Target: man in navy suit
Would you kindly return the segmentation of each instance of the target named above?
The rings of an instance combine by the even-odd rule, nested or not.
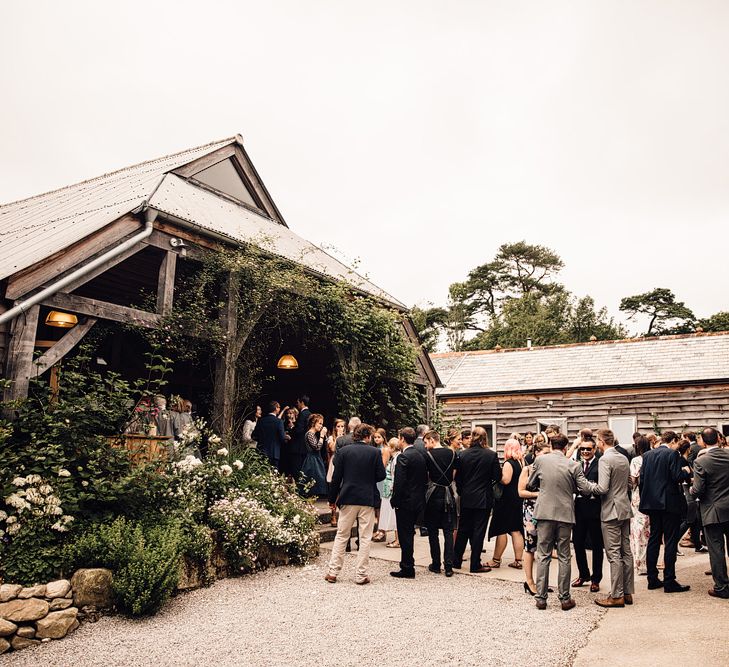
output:
[[[297,478],[307,452],[305,436],[309,428],[309,419],[312,414],[308,406],[310,401],[308,395],[303,395],[296,399],[296,406],[299,412],[294,428],[292,441],[289,446],[298,457],[297,471],[295,477]]]
[[[252,434],[252,439],[257,443],[257,447],[269,460],[274,467],[278,468],[279,464],[281,449],[285,442],[285,432],[283,422],[279,417],[280,409],[280,404],[276,401],[271,401],[267,407],[267,414],[259,419],[255,428]]]
[[[590,592],[597,592],[602,578],[603,568],[603,542],[601,516],[601,499],[592,495],[585,495],[578,491],[575,500],[575,524],[573,528],[573,540],[575,557],[579,573],[578,577],[572,583],[572,587],[580,587],[590,581]],[[581,458],[578,462],[582,469],[587,480],[594,483],[598,483],[598,459],[596,455],[596,446],[590,429],[583,429],[580,433],[582,438],[578,446],[578,450]],[[592,573],[591,575],[586,553],[586,546],[588,534],[591,542],[592,560]]]
[[[397,459],[395,466],[393,487],[390,502],[395,511],[398,535],[401,547],[400,570],[389,573],[395,578],[415,578],[414,557],[414,536],[416,520],[425,508],[425,499],[427,483],[427,468],[425,458],[415,447],[416,433],[414,429],[407,427],[400,430],[400,446],[402,450]]]
[[[660,445],[644,454],[640,475],[640,511],[650,518],[650,534],[646,551],[648,588],[652,590],[663,587],[665,593],[686,592],[691,586],[679,584],[676,580],[675,568],[680,528],[682,517],[686,515],[686,500],[680,484],[691,477],[690,468],[683,466],[683,461],[677,450],[679,436],[673,431],[663,431]],[[657,565],[660,546],[663,540],[664,546],[664,580],[659,579]]]

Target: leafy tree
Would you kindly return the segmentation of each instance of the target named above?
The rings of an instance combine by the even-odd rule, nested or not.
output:
[[[696,323],[706,332],[729,331],[729,311],[720,311],[709,317],[709,318],[701,319]]]
[[[593,335],[599,340],[613,340],[627,337],[627,332],[623,326],[615,323],[614,319],[610,317],[606,308],[595,309],[594,299],[588,295],[579,299],[572,305],[570,313],[566,323],[566,332],[570,342],[584,342],[589,341]]]
[[[431,353],[435,351],[442,331],[444,331],[448,322],[448,312],[445,308],[439,307],[420,308],[416,306],[410,310],[410,318],[419,336],[420,341],[424,349]]]
[[[554,251],[544,246],[528,244],[524,241],[502,244],[496,256],[495,266],[500,266],[506,287],[520,294],[528,294],[533,292],[548,294],[556,290],[563,289],[561,285],[551,282],[558,272],[564,267],[563,261]]]
[[[647,330],[644,335],[674,333],[680,333],[682,329],[692,330],[695,317],[692,311],[682,302],[678,302],[672,291],[666,288],[657,288],[649,292],[623,298],[620,303],[619,310],[628,313],[628,318],[633,320],[638,314],[646,315],[650,318]],[[674,328],[669,327],[670,322],[674,322]]]

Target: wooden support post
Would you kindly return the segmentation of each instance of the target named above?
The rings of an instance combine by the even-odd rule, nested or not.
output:
[[[36,304],[14,319],[13,323],[10,343],[8,351],[6,367],[6,376],[12,383],[4,394],[4,401],[11,401],[27,397],[30,377],[34,374],[33,355],[39,316],[40,306]]]
[[[172,313],[177,254],[171,251],[167,251],[164,256],[161,263],[158,276],[157,301],[157,313],[164,317]]]
[[[225,437],[229,436],[233,425],[236,384],[236,342],[238,326],[238,276],[231,271],[227,277],[221,291],[221,300],[223,304],[219,316],[219,320],[226,337],[226,344],[224,352],[216,358],[212,426],[217,432]]]

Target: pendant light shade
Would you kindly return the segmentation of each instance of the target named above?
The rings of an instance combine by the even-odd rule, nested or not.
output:
[[[299,365],[297,359],[293,355],[289,354],[285,354],[280,357],[277,363],[277,368],[283,370],[294,370],[298,369]]]
[[[78,321],[77,316],[72,314],[58,311],[51,311],[47,316],[45,322],[48,326],[63,328],[71,328],[77,325]]]

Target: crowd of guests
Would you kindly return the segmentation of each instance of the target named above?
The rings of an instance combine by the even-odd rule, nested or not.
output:
[[[385,432],[353,418],[346,424],[339,420],[326,444],[329,453],[328,496],[334,513],[339,509],[338,528],[325,580],[336,583],[354,526],[358,527],[359,544],[355,580],[360,585],[370,583],[368,566],[370,543],[394,531],[395,538],[386,545],[401,548],[399,568],[390,573],[393,578],[414,579],[414,537],[418,527],[429,540],[431,563],[428,570],[450,576],[465,565],[463,556],[470,545],[469,571],[482,574],[500,567],[510,539],[515,557],[507,566],[525,571],[524,591],[535,598],[537,609],[546,609],[549,592],[549,567],[553,557],[559,559],[558,596],[563,611],[576,607],[570,589],[589,585],[592,592],[600,591],[605,555],[611,570],[607,596],[594,599],[602,607],[622,607],[633,604],[635,574],[647,576],[648,589],[680,594],[690,588],[677,582],[675,568],[680,536],[686,534],[682,545],[709,554],[714,585],[708,592],[713,597],[729,599],[725,544],[729,539],[729,454],[724,437],[713,427],[694,433],[635,434],[632,446],[621,446],[610,429],[582,430],[573,443],[553,425],[541,433],[513,434],[504,444],[502,465],[483,428],[448,430],[444,438],[424,425],[402,429],[389,441]],[[485,538],[496,538],[492,560],[481,562]],[[579,576],[571,578],[571,542],[574,547]],[[663,564],[658,562],[663,545]],[[590,563],[586,551],[593,552]]]

